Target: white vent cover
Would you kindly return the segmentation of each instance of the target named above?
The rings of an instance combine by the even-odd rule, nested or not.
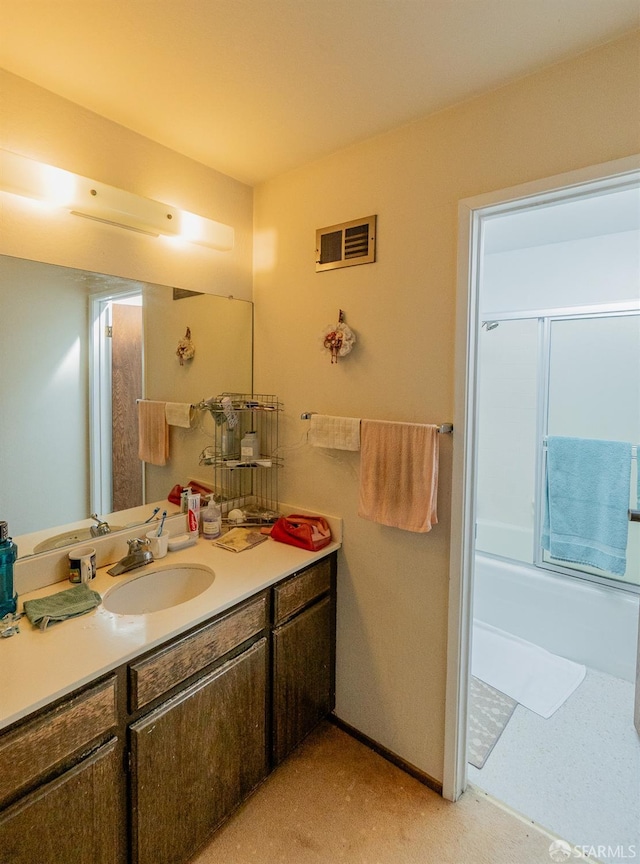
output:
[[[316,230],[316,272],[362,264],[375,262],[376,220],[376,215],[351,221],[321,229]]]

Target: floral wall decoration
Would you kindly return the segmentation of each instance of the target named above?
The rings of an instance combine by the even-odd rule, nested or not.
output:
[[[184,365],[184,360],[190,360],[194,357],[195,351],[195,347],[191,339],[191,332],[189,327],[187,326],[185,336],[179,340],[176,355],[178,357],[180,365]]]
[[[356,335],[345,322],[345,315],[343,310],[339,310],[339,316],[338,323],[334,325],[329,325],[323,330],[322,339],[323,348],[331,352],[331,363],[337,363],[339,357],[344,357],[350,353],[356,341]]]

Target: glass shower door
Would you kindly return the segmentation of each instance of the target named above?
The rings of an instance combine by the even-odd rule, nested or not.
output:
[[[624,441],[637,445],[640,441],[640,312],[554,319],[549,322],[548,389],[546,435]],[[550,565],[622,582],[621,587],[640,584],[640,523],[630,523],[627,551],[627,567],[624,576],[616,576],[597,569],[553,559],[547,551],[541,552],[541,566]],[[636,508],[638,458],[636,446],[633,451],[631,492],[629,506]]]
[[[478,354],[479,371],[478,394],[476,537],[476,551],[532,565],[534,550],[534,505],[536,482],[535,474],[537,434],[539,322],[536,318],[497,321],[480,328]]]

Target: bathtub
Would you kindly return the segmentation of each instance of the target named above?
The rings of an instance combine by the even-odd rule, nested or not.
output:
[[[619,678],[635,681],[638,629],[638,596],[553,572],[476,552],[474,574],[474,617],[567,658]]]

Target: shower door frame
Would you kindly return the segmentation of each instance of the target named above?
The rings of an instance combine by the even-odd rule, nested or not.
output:
[[[452,486],[449,598],[443,777],[443,797],[456,802],[467,786],[467,733],[470,666],[476,509],[475,494],[477,467],[477,339],[480,326],[478,300],[480,279],[482,274],[483,222],[489,217],[630,186],[640,183],[640,154],[459,201],[458,274],[456,325],[455,403],[454,416],[455,437]]]
[[[538,568],[595,583],[616,590],[626,591],[633,594],[640,594],[640,584],[619,579],[612,575],[601,575],[574,567],[564,566],[545,560],[541,541],[546,491],[546,439],[548,435],[549,399],[551,380],[551,334],[553,322],[559,321],[584,320],[633,316],[640,314],[640,301],[636,303],[621,303],[598,307],[577,307],[572,313],[540,315],[539,320],[541,328],[540,339],[541,349],[538,366],[538,394],[536,468],[535,510],[533,548],[533,563]]]
[[[564,566],[545,560],[541,541],[546,491],[546,439],[548,435],[549,397],[551,378],[551,332],[553,322],[623,317],[640,315],[640,301],[585,305],[573,307],[525,310],[514,312],[482,312],[483,320],[502,322],[528,320],[536,320],[538,324],[536,376],[536,442],[535,489],[532,560],[528,563],[538,568],[634,594],[640,594],[640,584],[610,576],[594,573],[575,567]]]

